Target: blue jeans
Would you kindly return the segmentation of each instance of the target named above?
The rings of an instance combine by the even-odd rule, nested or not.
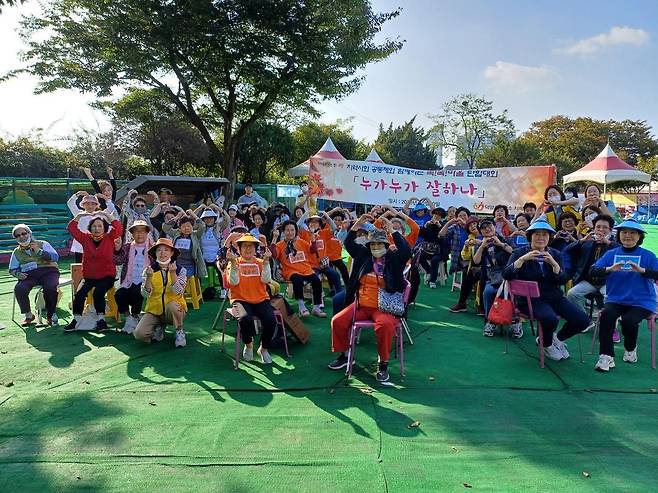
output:
[[[337,271],[330,267],[320,269],[315,270],[319,274],[317,275],[324,274],[328,281],[330,288],[330,293],[332,296],[338,293],[342,290],[342,286],[340,274]]]
[[[544,346],[551,346],[553,334],[556,330],[560,319],[564,320],[564,324],[558,335],[559,341],[564,341],[583,331],[590,323],[589,317],[581,307],[570,301],[564,296],[557,297],[546,300],[542,298],[532,299],[533,314],[535,319],[541,322],[544,342]],[[521,312],[527,314],[528,312],[525,299],[516,301],[518,307]]]
[[[345,308],[345,297],[346,293],[344,289],[335,295],[332,300],[332,305],[333,315],[337,314]]]
[[[483,306],[484,304],[485,317],[488,317],[489,310],[493,304],[495,297],[500,286],[500,284],[496,285],[493,285],[489,282],[487,282],[484,289],[483,296]]]

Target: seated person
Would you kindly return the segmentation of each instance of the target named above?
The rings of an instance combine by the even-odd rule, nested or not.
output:
[[[528,244],[526,236],[526,230],[530,225],[533,216],[523,213],[518,213],[513,222],[517,229],[513,231],[508,239],[508,243],[512,245],[513,248],[516,248],[520,246],[525,246]]]
[[[9,273],[18,280],[14,288],[15,297],[24,318],[20,326],[27,327],[35,320],[35,316],[31,311],[29,295],[33,287],[42,285],[48,325],[57,324],[56,308],[58,295],[57,291],[59,282],[59,272],[57,263],[59,256],[53,247],[46,241],[34,239],[31,229],[26,224],[17,224],[12,229],[12,234],[18,245],[12,252],[9,264]]]
[[[459,207],[456,211],[456,217],[446,222],[439,233],[439,237],[446,237],[450,252],[450,266],[449,273],[452,274],[463,269],[463,267],[460,255],[468,235],[467,231],[464,227],[466,222],[471,214],[469,209],[465,207]]]
[[[290,281],[293,287],[294,296],[298,303],[300,316],[304,317],[309,315],[304,299],[303,286],[307,283],[311,283],[313,294],[313,308],[311,313],[315,316],[325,319],[326,315],[321,309],[322,297],[322,284],[319,277],[315,272],[309,259],[315,253],[309,243],[299,238],[297,225],[293,220],[282,224],[283,232],[283,239],[278,241],[281,227],[273,230],[273,243],[271,247],[273,251],[273,257],[279,261],[284,279]]]
[[[461,253],[462,260],[466,263],[462,278],[459,298],[456,304],[449,308],[452,313],[465,312],[467,308],[466,302],[480,279],[481,273],[481,267],[473,264],[473,257],[481,243],[482,239],[478,226],[478,219],[474,217],[470,217],[465,223],[465,227],[469,234]],[[476,300],[479,299],[481,304],[481,293],[476,293]],[[484,310],[482,306],[478,311],[482,310],[483,315]]]
[[[516,226],[509,219],[509,210],[506,205],[499,204],[494,207],[493,214],[495,227],[497,235],[507,238],[516,230]]]
[[[230,250],[227,256],[228,260],[227,275],[229,286],[229,296],[232,306],[232,310],[237,319],[240,326],[241,336],[245,344],[243,351],[243,356],[246,361],[253,361],[253,339],[256,334],[254,316],[260,320],[262,329],[260,348],[257,350],[263,364],[272,364],[272,359],[269,351],[277,323],[274,314],[274,310],[269,301],[270,297],[267,291],[268,285],[272,280],[270,263],[271,253],[269,249],[265,249],[262,259],[256,257],[256,253],[260,245],[260,240],[250,234],[246,234],[237,240],[240,255],[236,257]]]
[[[122,266],[120,277],[120,288],[115,291],[115,298],[119,313],[124,314],[125,324],[122,331],[131,335],[137,325],[141,311],[144,299],[141,293],[144,269],[149,264],[148,251],[153,243],[150,236],[151,227],[145,220],[136,219],[129,228],[131,241],[123,244],[119,250],[114,252],[114,261],[117,266]]]
[[[147,298],[144,312],[132,335],[138,340],[148,343],[154,341],[159,342],[164,339],[166,324],[173,324],[176,331],[175,342],[175,347],[186,347],[186,336],[184,331],[183,324],[187,309],[187,305],[184,296],[187,279],[185,268],[176,264],[176,260],[180,253],[173,245],[171,240],[161,237],[149,250],[149,262],[144,270],[143,283],[143,295]]]
[[[94,213],[82,212],[76,215],[69,223],[67,228],[72,237],[81,244],[83,249],[82,269],[83,279],[80,283],[74,296],[72,307],[74,318],[63,330],[72,331],[76,330],[81,320],[88,293],[93,289],[93,301],[96,314],[95,331],[103,331],[108,328],[104,317],[106,305],[105,295],[114,285],[116,274],[116,267],[113,260],[115,240],[121,238],[123,231],[121,223],[107,212],[102,211]],[[88,232],[82,232],[79,228],[80,218],[91,216],[88,226]]]
[[[595,370],[606,372],[615,367],[614,355],[613,332],[618,319],[621,319],[621,326],[624,339],[624,362],[637,363],[637,341],[640,322],[655,312],[657,302],[656,297],[655,282],[658,278],[658,259],[654,253],[641,247],[646,233],[643,227],[635,219],[628,219],[617,226],[616,241],[620,246],[607,251],[592,267],[590,272],[593,277],[605,277],[606,293],[605,303],[600,315],[600,354]]]
[[[508,280],[534,281],[538,283],[540,297],[532,300],[533,311],[535,319],[539,320],[542,326],[542,330],[544,351],[547,357],[556,361],[570,357],[565,341],[589,327],[589,318],[582,308],[568,300],[563,294],[562,287],[567,281],[567,275],[562,265],[562,253],[548,246],[555,231],[546,221],[537,220],[527,230],[529,245],[515,249],[503,273],[503,277]],[[516,303],[522,313],[528,313],[525,299],[517,299]],[[565,321],[562,329],[556,333],[560,318]]]
[[[579,221],[574,213],[567,211],[562,213],[561,213],[558,219],[558,230],[550,245],[553,248],[563,252],[566,247],[578,241],[578,234],[576,228]]]
[[[308,217],[308,213],[304,214],[301,219],[297,222],[299,238],[307,242],[313,246],[313,253],[309,259],[313,268],[319,276],[323,274],[326,276],[330,287],[330,295],[333,296],[342,290],[340,275],[332,268],[327,249],[330,241],[333,237],[333,233],[336,229],[335,225],[326,212],[322,212],[322,216],[315,215]]]
[[[390,221],[384,219],[385,230],[377,229],[370,232],[365,245],[360,245],[355,241],[357,229],[366,222],[375,220],[369,215],[362,215],[351,229],[345,243],[348,253],[353,257],[353,267],[349,283],[345,292],[345,307],[333,317],[331,322],[332,340],[332,351],[339,353],[338,357],[328,365],[331,370],[339,370],[349,364],[345,352],[349,349],[351,328],[354,320],[373,320],[378,352],[378,371],[376,375],[377,382],[385,382],[389,380],[388,365],[393,338],[399,321],[393,314],[381,310],[379,306],[379,290],[383,289],[390,293],[403,293],[407,284],[403,274],[406,263],[411,259],[411,249],[402,235],[393,229]],[[389,233],[393,237],[395,248],[389,248]]]

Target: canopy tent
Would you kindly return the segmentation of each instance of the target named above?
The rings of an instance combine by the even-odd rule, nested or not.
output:
[[[365,161],[370,162],[375,162],[382,163],[383,165],[384,162],[378,154],[374,148],[372,148],[369,154],[366,158]]]
[[[121,187],[116,194],[116,203],[120,204],[123,199],[130,190],[135,189],[138,193],[143,194],[150,190],[157,192],[160,188],[165,187],[173,191],[177,201],[184,203],[188,203],[200,200],[205,195],[217,191],[221,192],[223,185],[229,183],[227,179],[220,177],[205,177],[171,176],[140,175]]]
[[[329,159],[339,159],[343,160],[345,159],[336,148],[330,137],[329,136],[321,148],[313,157],[321,157]],[[288,175],[291,177],[297,177],[308,176],[310,164],[310,157],[309,159],[300,164],[293,167],[288,170]]]

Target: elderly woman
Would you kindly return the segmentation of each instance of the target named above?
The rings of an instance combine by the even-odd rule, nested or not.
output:
[[[100,209],[99,201],[97,197],[84,191],[79,191],[67,200],[67,205],[73,217],[82,212],[91,213],[81,215],[77,224],[80,231],[86,232],[90,221],[93,216],[92,213]],[[76,263],[82,262],[83,252],[83,246],[74,238],[71,246],[70,251],[74,253],[74,258]]]
[[[576,227],[578,226],[579,219],[573,212],[567,211],[561,213],[558,219],[558,230],[550,245],[553,248],[562,252],[568,246],[578,241],[578,235]]]
[[[548,223],[554,229],[559,228],[558,219],[562,213],[568,211],[573,213],[578,217],[579,215],[576,209],[579,203],[579,199],[575,197],[567,198],[563,190],[558,185],[550,185],[545,189],[544,198],[545,199],[541,206],[536,210],[535,214],[534,221],[542,219]]]
[[[72,308],[74,318],[63,330],[68,331],[75,331],[81,320],[87,294],[93,289],[93,300],[97,318],[95,328],[96,332],[108,329],[104,316],[106,306],[105,295],[114,285],[116,274],[116,268],[113,258],[115,240],[121,238],[123,232],[122,223],[106,212],[102,211],[95,213],[82,212],[76,215],[68,224],[68,231],[83,247],[84,253],[82,264],[83,279],[74,296]],[[91,216],[88,226],[88,232],[82,232],[79,228],[80,218]]]
[[[14,289],[15,296],[24,319],[20,326],[26,327],[35,320],[35,316],[31,311],[29,295],[33,287],[42,285],[48,325],[57,324],[56,308],[57,302],[57,292],[59,280],[59,272],[57,262],[60,256],[48,242],[34,239],[31,229],[26,224],[16,224],[12,230],[12,235],[18,245],[12,252],[9,264],[9,271],[11,275],[18,279]]]
[[[467,308],[466,302],[477,283],[480,278],[481,269],[473,264],[473,257],[481,243],[481,236],[479,230],[477,218],[471,217],[465,222],[465,227],[468,232],[468,236],[461,253],[462,260],[466,263],[462,279],[459,298],[457,303],[448,309],[454,313],[461,312],[465,312]],[[476,300],[482,301],[480,296],[476,296]]]
[[[360,245],[355,241],[357,231],[362,224],[373,219],[371,215],[362,215],[352,228],[345,243],[348,252],[354,260],[350,281],[346,289],[345,302],[347,306],[334,316],[331,321],[332,339],[332,351],[339,353],[338,357],[328,365],[331,370],[338,370],[346,366],[348,361],[345,353],[349,348],[349,335],[353,320],[371,319],[374,323],[374,327],[379,357],[379,364],[376,379],[381,382],[389,381],[388,364],[391,346],[398,321],[393,314],[380,310],[378,292],[382,289],[389,293],[400,293],[404,291],[406,283],[403,274],[406,263],[411,257],[411,249],[401,233],[393,229],[389,220],[383,220],[386,230],[376,229],[370,232],[364,245]],[[389,248],[388,234],[392,235],[395,248]]]
[[[597,277],[605,277],[606,294],[604,307],[600,314],[600,354],[595,370],[606,372],[615,367],[613,333],[617,319],[621,318],[621,326],[624,339],[624,350],[623,361],[630,363],[637,363],[637,339],[640,322],[656,310],[656,294],[654,283],[658,278],[658,259],[654,253],[641,247],[646,233],[643,227],[634,219],[628,219],[617,226],[616,240],[621,246],[608,251],[591,267],[591,275]]]
[[[562,253],[548,246],[555,231],[546,221],[538,220],[529,227],[526,232],[529,245],[515,249],[503,273],[504,279],[515,280],[534,281],[538,283],[540,297],[532,300],[534,317],[541,323],[543,332],[544,350],[547,357],[556,361],[568,358],[570,354],[564,341],[588,328],[589,318],[583,309],[566,298],[561,287],[568,279],[562,264]],[[528,313],[524,300],[520,299],[516,301],[522,312]],[[560,318],[566,321],[558,334],[556,331]]]
[[[143,293],[147,298],[144,312],[132,335],[137,339],[147,343],[154,341],[159,342],[164,339],[166,324],[173,324],[176,330],[175,347],[186,347],[186,338],[183,325],[187,307],[184,297],[184,293],[187,280],[185,268],[177,265],[176,260],[180,253],[174,246],[171,240],[161,237],[149,250],[149,262],[144,271],[142,289]]]
[[[148,210],[146,198],[142,195],[138,195],[136,190],[134,189],[129,191],[124,200],[121,209],[121,216],[122,220],[125,225],[124,239],[124,243],[129,243],[133,239],[130,232],[132,224],[138,220],[146,222],[149,226],[149,235],[154,242],[157,238],[157,232],[153,227],[150,214]],[[146,193],[153,198],[154,208],[160,208],[158,195],[153,190]]]
[[[240,326],[242,338],[245,344],[243,356],[246,361],[253,361],[253,338],[256,333],[254,317],[258,317],[262,327],[261,342],[258,350],[262,363],[271,365],[272,359],[269,353],[272,339],[277,323],[274,315],[274,311],[269,301],[270,297],[267,291],[268,284],[272,280],[270,264],[271,253],[269,249],[265,249],[262,259],[256,257],[257,250],[260,245],[260,240],[250,234],[246,234],[237,240],[240,255],[236,257],[231,251],[227,255],[229,262],[228,268],[229,298],[232,304],[234,314],[238,320]]]
[[[192,212],[190,215],[180,212],[174,221],[167,222],[163,226],[163,231],[173,238],[173,245],[180,253],[177,263],[186,269],[187,277],[194,276],[201,279],[207,276],[207,270],[201,246],[201,235],[205,231],[205,227],[198,226],[195,230],[196,219]],[[177,224],[178,228],[174,228]]]

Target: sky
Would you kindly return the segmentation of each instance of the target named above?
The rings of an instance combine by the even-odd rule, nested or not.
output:
[[[439,113],[442,104],[451,97],[463,93],[474,93],[492,100],[496,111],[507,109],[519,132],[526,130],[531,123],[558,114],[606,119],[641,119],[658,129],[658,105],[656,77],[658,73],[658,2],[654,0],[598,1],[426,0],[373,0],[375,11],[387,11],[403,6],[401,15],[385,25],[380,37],[398,38],[406,42],[401,50],[384,61],[366,66],[364,73],[366,79],[358,91],[340,101],[328,101],[320,104],[324,123],[348,118],[356,137],[370,141],[376,139],[378,123],[399,125],[416,115],[416,122],[428,129],[431,125],[430,115]],[[75,128],[104,129],[108,126],[107,118],[87,105],[94,97],[68,90],[39,96],[32,93],[37,80],[26,76],[0,84],[0,136],[13,137],[40,130],[44,138],[55,145]],[[22,43],[16,32],[20,15],[37,9],[34,0],[23,6],[3,9],[0,19],[0,74],[21,65],[18,56]]]

